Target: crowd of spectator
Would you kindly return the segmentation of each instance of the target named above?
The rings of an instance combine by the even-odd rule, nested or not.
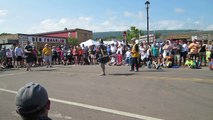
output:
[[[135,44],[137,44],[138,48],[139,56],[135,58],[132,51],[134,44],[124,44],[117,42],[105,46],[107,47],[107,53],[110,57],[110,61],[106,64],[111,65],[121,66],[119,65],[126,65],[130,66],[137,58],[137,63],[136,67],[146,66],[148,68],[154,68],[159,69],[163,67],[170,68],[175,67],[187,66],[191,68],[199,69],[203,66],[209,66],[210,69],[213,69],[213,44],[211,40],[206,42],[199,40],[192,40],[192,42],[188,42],[184,40],[166,40],[163,42],[158,42],[154,41],[153,43],[149,44],[135,40]],[[45,65],[48,67],[52,67],[52,65],[73,65],[71,64],[80,65],[93,65],[98,64],[98,54],[99,50],[98,46],[92,45],[93,46],[77,45],[69,45],[51,46],[47,44],[43,47],[35,48],[34,46],[21,48],[18,43],[15,48],[7,48],[3,47],[0,52],[0,64],[1,68],[10,68],[15,67],[17,68],[22,67],[26,67],[29,65],[26,63],[31,63],[30,66],[41,66]],[[27,69],[30,70],[30,68]]]

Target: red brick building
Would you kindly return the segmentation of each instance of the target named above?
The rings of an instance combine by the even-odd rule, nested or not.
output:
[[[28,41],[34,46],[37,48],[41,47],[45,47],[44,46],[47,42],[49,45],[56,46],[62,45],[66,44],[66,38],[60,37],[55,37],[45,36],[37,35],[21,34],[10,34],[6,35],[1,35],[0,38],[0,49],[2,45],[13,45],[14,47],[18,44],[20,44],[22,48],[27,44],[27,40]]]
[[[74,38],[78,40],[78,44],[79,43],[83,42],[89,39],[92,39],[93,37],[93,32],[88,30],[80,29],[76,28],[78,29],[69,29],[65,28],[65,29],[61,31],[57,31],[42,33],[35,34],[33,35],[38,35],[50,37],[60,37],[68,39],[69,38]]]

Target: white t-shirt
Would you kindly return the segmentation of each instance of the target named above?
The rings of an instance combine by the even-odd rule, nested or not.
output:
[[[211,45],[206,45],[206,49],[212,51],[213,50],[213,46]]]
[[[6,51],[6,57],[8,58],[12,58],[13,56],[12,51],[10,50],[8,51]]]
[[[23,52],[22,48],[16,47],[15,50],[15,56],[18,57],[19,56],[23,56]]]
[[[139,48],[140,52],[141,53],[145,51],[145,48],[140,46]]]
[[[142,52],[141,55],[141,60],[145,60],[143,59],[148,58],[148,56],[147,52]]]
[[[116,53],[117,49],[116,46],[111,46],[111,53]]]
[[[131,52],[130,51],[126,51],[125,55],[126,53],[126,58],[130,58],[131,56]]]
[[[187,52],[188,51],[188,47],[187,44],[183,44],[182,47],[181,53],[182,52]]]
[[[122,54],[122,49],[124,48],[120,47],[119,47],[116,52],[117,55],[119,53]]]

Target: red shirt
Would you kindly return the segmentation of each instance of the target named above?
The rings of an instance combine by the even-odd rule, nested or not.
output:
[[[79,55],[83,55],[83,51],[84,52],[81,48],[78,52]]]

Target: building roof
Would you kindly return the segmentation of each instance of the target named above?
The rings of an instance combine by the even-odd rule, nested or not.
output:
[[[11,39],[17,40],[18,38],[18,34],[10,34],[8,35],[2,35],[0,36],[0,40],[4,40]]]
[[[50,36],[52,37],[42,35],[38,35],[28,34],[9,34],[7,35],[0,35],[0,44],[7,44],[9,40],[10,41],[18,41],[20,38],[20,36],[26,36],[39,37],[54,38],[63,39],[67,39],[63,37],[58,37]]]
[[[34,35],[44,35],[49,34],[60,33],[71,32],[75,32],[79,30],[84,31],[93,32],[89,30],[79,29],[80,28],[72,29],[66,29],[66,28],[63,30],[57,31],[47,32],[41,33],[31,34]]]
[[[190,39],[191,37],[191,35],[180,34],[176,34],[174,35],[170,35],[165,38],[167,39],[171,39],[169,40],[174,39]]]
[[[67,39],[64,37],[60,37],[50,36],[46,36],[42,34],[36,35],[38,34],[17,34],[20,35],[26,36],[39,37],[45,37],[54,38],[58,38]]]
[[[191,36],[197,36],[198,38],[198,39],[202,40],[200,39],[205,40],[213,40],[213,31],[194,31],[190,32],[176,33],[172,33],[166,34],[161,36],[162,39],[191,39]]]

